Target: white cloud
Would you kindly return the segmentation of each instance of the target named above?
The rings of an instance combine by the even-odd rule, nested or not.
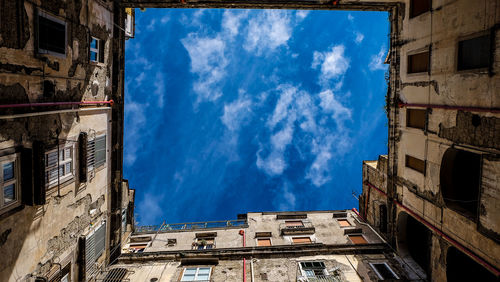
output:
[[[380,70],[386,70],[387,66],[384,65],[385,58],[387,54],[386,55],[386,51],[385,46],[382,46],[378,54],[374,55],[371,56],[371,60],[369,64],[369,68],[371,71]]]
[[[349,59],[344,56],[345,47],[342,45],[332,46],[331,51],[323,52],[314,51],[313,56],[312,68],[316,69],[319,67],[321,72],[320,79],[321,83],[326,83],[331,80],[335,79],[335,80],[339,81],[341,77],[345,74],[350,65]]]
[[[297,10],[295,14],[296,16],[298,21],[302,21],[303,20],[307,17],[310,12],[311,11],[305,10]]]
[[[317,138],[313,141],[312,146],[311,153],[315,155],[315,159],[308,169],[305,178],[310,179],[313,184],[318,187],[323,185],[330,180],[331,180],[331,176],[329,174],[329,168],[328,163],[333,156],[331,151],[333,142],[333,136],[327,136],[324,138]]]
[[[221,119],[223,123],[227,128],[228,130],[233,131],[238,131],[243,124],[248,120],[252,113],[252,102],[250,98],[244,94],[240,94],[239,98],[231,103],[224,105],[224,113]]]
[[[168,15],[166,15],[162,17],[161,20],[160,19],[161,24],[165,24],[170,21],[170,16]]]
[[[254,51],[259,55],[266,51],[272,52],[279,47],[285,45],[291,36],[293,28],[292,28],[291,23],[290,12],[286,11],[266,10],[249,19],[247,36],[244,47],[247,51]]]
[[[145,72],[141,72],[135,79],[135,81],[137,85],[141,85],[145,78]]]
[[[335,120],[341,120],[350,119],[351,117],[351,110],[345,107],[339,102],[336,99],[332,91],[330,90],[325,90],[319,94],[320,100],[321,100],[320,105],[324,112],[328,113],[332,113]]]
[[[241,22],[248,17],[248,11],[238,11],[226,10],[223,15],[222,21],[222,25],[223,29],[227,31],[231,38],[237,35],[238,35],[240,28]]]
[[[190,33],[187,37],[181,40],[182,43],[188,52],[191,60],[191,72],[192,72],[198,75],[198,80],[194,82],[193,87],[194,90],[198,96],[196,103],[207,101],[215,101],[222,95],[221,88],[221,83],[227,74],[225,69],[228,64],[228,61],[225,56],[225,42],[219,37],[212,38],[208,37],[201,37],[194,33]]]
[[[288,211],[295,210],[296,208],[296,195],[292,192],[293,186],[288,182],[290,181],[285,180],[281,188],[281,191],[279,191],[278,196],[275,200],[279,210],[282,211]]]
[[[157,72],[155,77],[154,86],[155,87],[154,94],[157,98],[157,105],[159,108],[163,108],[164,104],[164,95],[166,95],[165,91],[165,84],[164,80],[163,75],[161,72]]]
[[[150,31],[154,30],[156,22],[156,20],[154,17],[146,27],[147,30]]]
[[[126,145],[126,150],[124,150],[124,160],[127,165],[132,165],[135,161],[137,157],[137,153],[141,147],[140,140],[142,140],[143,134],[142,130],[146,125],[146,117],[145,112],[148,106],[147,104],[142,104],[131,101],[127,101],[125,104],[125,119],[126,127],[124,132],[125,136],[124,138]]]
[[[349,13],[347,16],[347,19],[352,22],[354,20],[354,16],[351,16],[353,15]]]
[[[355,43],[358,44],[362,43],[362,42],[364,39],[364,34],[363,34],[359,32],[355,32]]]

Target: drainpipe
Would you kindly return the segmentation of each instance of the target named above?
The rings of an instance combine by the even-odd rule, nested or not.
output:
[[[500,271],[495,267],[491,265],[486,261],[476,255],[460,243],[455,240],[440,230],[432,224],[420,216],[402,203],[394,199],[393,201],[396,205],[400,207],[406,211],[417,220],[435,232],[441,237],[463,252],[465,253],[475,261],[485,267],[495,275],[500,277]],[[375,190],[379,192],[383,195],[387,197],[387,194],[380,189],[368,182],[364,183],[370,186]]]
[[[89,108],[85,107],[87,108],[77,108],[61,110],[49,111],[38,112],[28,113],[19,114],[5,115],[0,115],[0,120],[5,119],[10,119],[28,117],[47,115],[74,112],[83,112],[96,111],[111,110],[111,107],[95,107]]]
[[[252,257],[250,262],[251,268],[251,282],[254,282],[254,270],[253,263],[253,259]]]
[[[246,282],[246,259],[244,256],[243,261],[243,282]],[[247,247],[246,246],[245,231],[243,229],[239,231],[239,233],[242,237],[243,241],[243,247]]]
[[[406,107],[427,108],[432,108],[450,110],[459,110],[475,112],[483,112],[496,113],[500,113],[500,109],[498,108],[475,107],[457,106],[443,105],[429,104],[425,104],[403,103],[399,103],[399,107],[401,108]]]

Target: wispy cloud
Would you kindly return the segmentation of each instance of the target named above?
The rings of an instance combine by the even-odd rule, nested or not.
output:
[[[136,160],[137,154],[141,147],[140,145],[140,141],[144,135],[142,131],[146,126],[147,121],[145,112],[148,106],[147,104],[143,104],[128,100],[125,104],[125,117],[126,129],[124,133],[124,137],[126,148],[124,151],[124,160],[127,165],[132,165]]]
[[[238,11],[226,10],[223,15],[222,22],[222,28],[227,31],[230,37],[233,37],[239,34],[242,21],[246,19],[247,19],[249,13],[247,10],[243,11]]]
[[[314,51],[313,56],[312,69],[318,69],[319,67],[321,73],[319,77],[321,84],[328,84],[333,81],[338,84],[350,65],[349,59],[345,57],[344,53],[345,49],[344,45],[338,45],[331,47],[329,51],[324,52]]]
[[[361,44],[364,39],[364,34],[363,34],[359,32],[355,32],[355,43],[359,45],[360,44]]]
[[[388,66],[384,65],[385,56],[387,55],[385,46],[382,46],[378,54],[372,55],[371,58],[369,65],[369,69],[372,71],[381,70],[386,70]]]
[[[245,94],[240,92],[239,98],[232,102],[224,105],[224,113],[221,118],[222,122],[228,130],[233,131],[238,131],[243,124],[247,122],[252,113],[252,102],[250,98]]]
[[[195,73],[198,77],[197,81],[194,81],[193,88],[198,97],[196,102],[213,101],[217,100],[222,95],[221,88],[221,83],[226,75],[226,66],[228,65],[228,61],[225,55],[225,41],[218,37],[205,37],[201,36],[197,33],[190,33],[187,37],[181,40],[182,43],[188,52],[191,60],[191,72]]]

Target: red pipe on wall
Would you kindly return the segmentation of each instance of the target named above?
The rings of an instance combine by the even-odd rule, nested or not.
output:
[[[460,106],[442,105],[431,104],[405,103],[399,103],[399,108],[406,107],[428,108],[433,108],[449,110],[459,110],[477,112],[485,112],[496,113],[500,113],[500,109],[498,108],[473,107]]]
[[[423,224],[438,234],[443,238],[462,251],[467,254],[471,257],[477,262],[486,268],[497,276],[500,276],[500,271],[490,264],[474,254],[474,253],[470,251],[464,246],[443,232],[426,220],[417,214],[400,202],[394,199],[393,202],[402,208]],[[366,181],[365,180],[365,184],[379,192],[383,195],[387,197],[387,195],[385,192]],[[359,215],[355,209],[353,210]]]
[[[243,282],[246,282],[246,258],[243,258]],[[245,232],[244,230],[240,230],[239,233],[242,236],[243,240],[243,247],[246,247],[246,243]]]
[[[70,105],[91,105],[108,104],[112,106],[113,106],[114,102],[113,100],[108,100],[110,101],[91,101],[71,102],[57,102],[37,103],[30,103],[14,104],[10,104],[0,105],[0,108],[10,108],[31,107],[49,106]]]

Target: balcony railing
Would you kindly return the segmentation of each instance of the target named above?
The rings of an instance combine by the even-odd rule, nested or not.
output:
[[[336,275],[322,275],[320,276],[309,277],[303,276],[299,276],[297,277],[297,281],[302,282],[342,282],[344,281],[340,276]]]
[[[284,235],[307,234],[314,234],[315,232],[315,228],[311,222],[303,222],[303,224],[301,225],[287,225],[287,223],[281,223],[280,226],[280,230],[283,236]]]
[[[186,223],[166,224],[159,225],[139,226],[135,226],[135,233],[167,232],[174,231],[194,230],[205,229],[220,228],[243,227],[247,227],[247,220],[228,220],[226,221],[219,221],[197,222]]]

